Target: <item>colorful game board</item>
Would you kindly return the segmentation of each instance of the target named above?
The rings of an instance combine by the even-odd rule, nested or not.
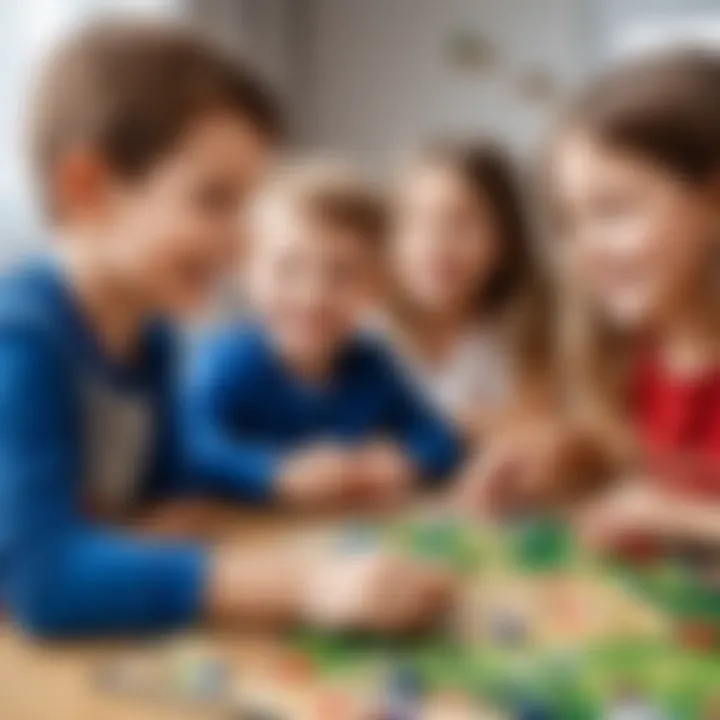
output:
[[[360,552],[376,543],[399,547],[457,568],[465,578],[460,612],[429,637],[392,642],[368,637],[341,637],[306,631],[296,638],[297,646],[326,676],[370,678],[376,685],[400,672],[413,678],[418,692],[438,703],[449,702],[437,717],[454,717],[447,708],[452,704],[476,708],[462,717],[477,718],[496,716],[526,720],[548,718],[560,720],[627,719],[710,720],[718,715],[720,695],[720,652],[716,643],[720,617],[720,595],[715,584],[707,584],[685,557],[674,557],[643,567],[607,563],[580,553],[563,524],[549,519],[528,520],[505,527],[485,527],[440,517],[421,517],[388,526],[363,524],[330,531],[328,539],[344,552]],[[399,718],[425,718],[420,711]]]
[[[712,720],[720,717],[720,594],[715,559],[685,553],[665,554],[662,561],[642,565],[610,563],[579,552],[565,526],[550,519],[532,519],[497,528],[428,514],[397,522],[337,524],[313,530],[305,539],[338,553],[362,553],[381,546],[401,549],[452,567],[461,574],[463,590],[459,607],[443,624],[424,636],[397,640],[365,636],[333,635],[307,629],[237,657],[235,643],[225,642],[225,656],[216,646],[182,637],[101,669],[105,687],[169,703],[198,705],[208,711],[203,717],[233,720],[655,720]]]

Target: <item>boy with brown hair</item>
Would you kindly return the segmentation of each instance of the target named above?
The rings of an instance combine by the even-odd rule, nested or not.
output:
[[[199,483],[185,472],[174,421],[172,324],[168,319],[198,309],[234,253],[239,206],[264,174],[280,131],[276,109],[264,86],[248,70],[238,66],[183,28],[146,22],[117,22],[89,25],[64,42],[48,64],[39,84],[35,113],[34,158],[38,183],[50,215],[55,257],[14,270],[0,285],[0,592],[12,615],[28,630],[44,636],[155,631],[208,619],[281,622],[310,621],[393,630],[419,624],[438,612],[448,586],[425,568],[375,554],[355,560],[285,554],[274,548],[231,545],[218,550],[191,543],[159,542],[115,527],[151,500],[162,500],[188,490],[213,492],[218,486]],[[398,579],[408,593],[387,596],[388,577]],[[350,591],[327,603],[328,590],[340,581]]]

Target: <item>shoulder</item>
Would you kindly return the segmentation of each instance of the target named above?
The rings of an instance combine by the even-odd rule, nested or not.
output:
[[[0,348],[14,348],[22,345],[29,352],[31,348],[35,348],[51,357],[63,354],[67,339],[64,325],[59,311],[52,273],[46,264],[39,261],[19,266],[9,271],[0,278]]]
[[[238,379],[244,378],[256,379],[270,371],[271,355],[264,335],[256,326],[248,324],[234,324],[217,329],[197,341],[191,352],[191,373],[196,375]]]
[[[22,395],[43,397],[65,395],[73,388],[75,374],[70,360],[69,345],[52,293],[50,281],[42,266],[28,265],[14,269],[0,278],[0,379],[1,393],[6,403],[8,397]]]
[[[347,365],[355,372],[374,375],[379,379],[393,379],[401,370],[402,364],[396,352],[384,338],[374,333],[363,332],[353,339],[347,348],[345,357]]]
[[[0,277],[0,325],[11,325],[18,322],[35,325],[39,324],[46,325],[52,323],[55,315],[56,304],[53,299],[53,283],[50,271],[44,263],[38,261],[14,267]]]

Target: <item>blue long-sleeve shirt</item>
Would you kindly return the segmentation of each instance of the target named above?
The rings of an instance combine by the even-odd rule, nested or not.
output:
[[[195,621],[201,613],[207,561],[204,548],[190,544],[170,544],[145,540],[112,528],[102,517],[122,514],[153,496],[164,496],[184,486],[180,455],[173,426],[172,343],[167,330],[157,325],[148,330],[136,362],[131,367],[113,363],[100,348],[61,274],[48,262],[23,269],[0,281],[0,590],[3,602],[22,625],[34,633],[51,636],[163,630]]]
[[[355,337],[339,355],[332,375],[324,385],[312,385],[294,377],[273,346],[272,338],[255,324],[227,329],[201,346],[189,373],[184,402],[189,463],[194,474],[212,485],[260,502],[272,497],[280,466],[288,453],[313,441],[334,441],[350,444],[384,438],[401,445],[423,479],[431,482],[449,475],[463,454],[458,435],[424,400],[381,344],[367,337]]]

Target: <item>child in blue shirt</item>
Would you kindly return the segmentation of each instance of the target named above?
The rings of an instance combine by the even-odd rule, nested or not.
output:
[[[378,554],[352,559],[289,552],[274,545],[206,547],[193,542],[162,542],[123,528],[123,522],[149,504],[189,493],[226,493],[240,499],[251,494],[245,482],[218,477],[196,478],[186,468],[175,416],[175,355],[171,318],[200,308],[236,246],[238,209],[269,163],[278,128],[273,102],[256,78],[183,29],[144,21],[89,25],[64,43],[50,61],[38,85],[33,157],[43,198],[50,214],[55,258],[18,269],[0,282],[0,590],[3,604],[22,627],[48,637],[165,630],[208,619],[217,622],[307,622],[389,630],[403,629],[433,618],[447,598],[448,583],[423,566]],[[408,593],[387,598],[388,578],[398,577]],[[332,590],[340,583],[349,590],[340,599]]]
[[[418,482],[433,483],[450,475],[462,455],[456,432],[438,415],[433,412],[381,344],[359,331],[382,273],[383,208],[370,189],[339,166],[321,165],[295,168],[269,186],[258,201],[252,217],[246,261],[248,298],[256,317],[253,324],[232,327],[201,348],[188,385],[185,411],[193,471],[219,487],[244,488],[246,495],[262,500],[269,498],[294,505],[311,504],[364,503],[384,505],[401,499]]]

